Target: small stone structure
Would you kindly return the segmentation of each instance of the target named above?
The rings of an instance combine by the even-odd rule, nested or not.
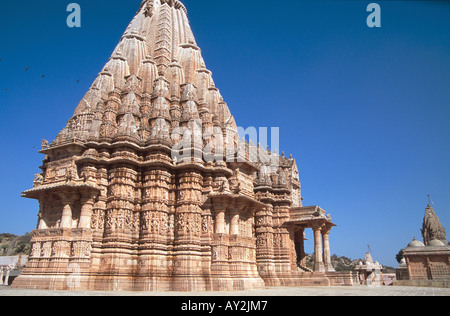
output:
[[[375,263],[370,253],[371,252],[367,252],[365,256],[364,261],[359,263],[355,268],[355,270],[358,274],[358,279],[361,285],[378,286],[383,285],[384,281],[383,275],[382,270],[383,272],[383,267],[377,260]]]
[[[429,204],[426,209],[422,229],[423,243],[416,238],[410,243],[404,251],[404,258],[397,269],[397,285],[444,287],[450,287],[450,247],[447,243],[445,230],[434,210]]]
[[[409,279],[408,266],[405,258],[402,258],[400,263],[396,270],[396,280],[398,281],[407,280]],[[397,282],[396,284],[398,284]]]
[[[26,265],[29,256],[23,255],[19,256],[0,256],[0,285],[10,285],[13,281],[19,274],[22,268]]]
[[[14,267],[11,265],[7,265],[5,266],[0,266],[0,285],[7,286],[9,285],[10,277],[10,275]]]

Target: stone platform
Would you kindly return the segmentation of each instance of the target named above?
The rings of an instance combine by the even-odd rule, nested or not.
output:
[[[105,292],[75,291],[53,291],[20,289],[13,289],[9,287],[2,286],[0,289],[0,296],[150,296],[180,296],[187,297],[191,296],[200,297],[222,296],[233,297],[259,297],[282,296],[282,297],[295,296],[386,296],[450,296],[450,289],[437,288],[392,286],[372,287],[361,286],[353,287],[270,287],[260,290],[256,290],[233,292],[202,292],[198,293],[174,292]]]

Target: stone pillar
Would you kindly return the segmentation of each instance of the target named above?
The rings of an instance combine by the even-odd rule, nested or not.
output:
[[[305,257],[304,244],[305,234],[304,236],[305,229],[306,228],[302,227],[300,229],[295,232],[295,248],[296,250],[297,260],[296,264],[305,267]]]
[[[4,284],[3,283],[4,270],[3,267],[0,266],[0,285]]]
[[[202,263],[202,211],[201,207],[202,203],[202,186],[203,178],[201,174],[198,170],[186,170],[179,174],[179,197],[175,217],[175,236],[173,252],[173,269],[172,290],[177,291],[206,291],[206,278],[203,278]]]
[[[3,285],[8,286],[10,274],[11,268],[12,270],[11,266],[7,266],[6,268],[6,272],[5,279]]]
[[[108,186],[109,180],[107,167],[103,166],[99,166],[97,170],[98,182],[97,184],[100,189],[100,191],[93,208],[93,218],[91,218],[91,228],[94,232],[94,240],[100,242],[103,240],[103,236],[105,223],[105,216],[107,207],[108,197]],[[100,155],[104,155],[105,157],[109,157],[109,153],[99,153]]]
[[[216,216],[215,217],[215,233],[218,234],[225,234],[225,210],[220,209],[216,209],[215,212]]]
[[[230,214],[231,218],[230,225],[230,235],[239,235],[239,220],[240,216],[239,215],[239,211],[232,211]]]
[[[330,249],[329,236],[331,229],[331,227],[327,228],[322,232],[323,236],[323,258],[324,262],[325,270],[329,272],[335,272],[335,270],[331,262],[331,253]]]
[[[255,220],[256,244],[257,245],[256,254],[257,265],[259,274],[263,279],[267,286],[279,286],[281,285],[275,271],[274,253],[273,234],[273,213],[271,207],[256,210]]]
[[[62,228],[71,228],[72,226],[72,205],[68,202],[63,202],[64,204],[60,226]]]
[[[363,270],[359,270],[361,271],[358,271],[358,275],[359,283],[360,285],[364,285],[365,283],[365,278]]]
[[[322,227],[321,225],[313,226],[314,236],[315,251],[314,256],[314,271],[317,272],[324,272],[325,268],[323,262],[323,251],[322,244],[321,231]]]
[[[408,278],[409,280],[413,280],[413,276],[411,268],[411,264],[409,258],[405,257],[405,261],[407,265]]]
[[[95,203],[95,200],[98,194],[98,192],[94,192],[86,190],[87,191],[82,192],[82,196],[81,201],[82,205],[79,223],[79,228],[83,228],[90,229],[91,227],[91,219],[93,211],[93,207]]]
[[[229,291],[233,289],[233,281],[231,280],[229,258],[229,254],[230,236],[229,236],[226,228],[225,217],[226,211],[228,207],[228,202],[225,198],[213,199],[213,206],[215,217],[215,233],[213,237],[211,251],[211,275],[213,282],[212,289],[216,291]]]
[[[48,228],[45,221],[44,220],[41,214],[40,213],[38,221],[38,225],[37,229],[40,230],[46,229]]]
[[[140,214],[140,238],[139,236],[140,259],[142,264],[138,264],[137,271],[138,278],[142,280],[137,287],[138,291],[170,290],[170,282],[166,279],[171,272],[171,264],[169,256],[174,238],[173,224],[174,220],[169,217],[170,208],[169,204],[174,203],[173,199],[175,195],[170,193],[171,187],[172,175],[168,169],[160,167],[153,166],[142,171],[143,182],[142,191],[142,206]],[[154,159],[150,155],[145,160]]]
[[[60,228],[72,228],[72,220],[73,222],[72,214],[73,208],[76,200],[79,196],[67,193],[62,193],[61,196],[62,201],[63,205],[62,215],[61,219]]]
[[[38,222],[37,229],[47,229],[48,227],[44,219],[45,206],[43,202],[41,201],[39,201],[40,209],[39,208],[38,218]]]
[[[431,266],[430,257],[428,256],[426,256],[426,264],[427,276],[428,280],[432,280],[433,278],[431,270]]]

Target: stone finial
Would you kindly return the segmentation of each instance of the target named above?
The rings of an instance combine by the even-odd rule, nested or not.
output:
[[[49,142],[47,140],[43,139],[41,143],[41,149],[43,150],[48,149],[49,146]]]

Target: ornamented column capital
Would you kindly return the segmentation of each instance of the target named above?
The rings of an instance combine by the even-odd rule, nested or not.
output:
[[[92,204],[92,206],[95,202],[95,201],[99,194],[99,191],[97,191],[89,189],[80,189],[81,196],[80,200],[82,204]]]
[[[322,228],[322,233],[325,237],[325,235],[328,236],[330,234],[331,230],[333,227],[333,226],[328,224],[324,224]]]

